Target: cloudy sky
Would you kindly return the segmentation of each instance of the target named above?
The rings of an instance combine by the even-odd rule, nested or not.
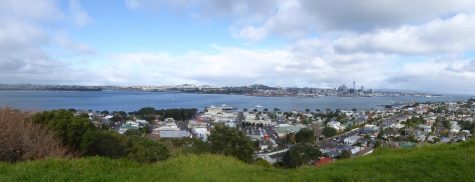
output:
[[[0,0],[0,83],[67,84],[90,85],[153,85],[190,83],[215,85],[219,86],[261,84],[280,86],[317,87],[333,88],[343,83],[350,84],[354,80],[367,88],[380,88],[403,89],[449,93],[475,94],[475,0],[436,1],[432,0],[404,0],[392,1],[370,0],[342,0],[338,1],[318,0],[277,1],[271,0],[245,0],[241,1],[205,0],[81,0]]]

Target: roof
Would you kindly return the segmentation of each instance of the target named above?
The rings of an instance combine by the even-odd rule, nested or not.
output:
[[[320,167],[320,166],[329,164],[333,162],[333,159],[329,157],[323,157],[321,158],[317,161],[315,163],[316,167]]]
[[[285,125],[281,126],[275,127],[276,132],[281,133],[285,133],[296,132],[300,131],[301,127],[300,127],[293,125]]]
[[[186,131],[182,130],[175,130],[177,131],[171,130],[164,130],[159,132],[160,136],[160,138],[178,138],[189,137],[190,135],[190,133]]]

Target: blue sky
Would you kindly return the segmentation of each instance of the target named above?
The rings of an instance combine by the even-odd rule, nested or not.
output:
[[[421,0],[382,1],[372,0],[333,2],[322,0],[302,0],[288,1],[266,0],[259,1],[183,0],[176,1],[154,0],[106,0],[102,1],[86,0],[0,0],[0,75],[4,83],[103,85],[165,85],[190,83],[222,86],[260,84],[276,86],[320,87],[333,88],[344,83],[349,84],[355,79],[358,85],[363,85],[367,88],[383,88],[406,89],[446,93],[475,93],[475,2],[468,0],[443,1]]]

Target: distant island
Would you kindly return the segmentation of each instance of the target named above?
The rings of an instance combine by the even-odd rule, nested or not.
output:
[[[45,85],[23,84],[0,84],[0,90],[34,90],[57,91],[92,91],[115,90],[127,90],[151,92],[173,92],[186,93],[209,94],[219,94],[240,95],[269,97],[317,97],[332,96],[345,97],[358,97],[399,96],[412,96],[435,97],[443,95],[417,92],[382,90],[365,89],[362,85],[358,90],[353,82],[353,87],[349,88],[344,84],[336,88],[312,88],[306,87],[302,88],[296,87],[275,87],[257,84],[246,86],[229,86],[223,87],[204,85],[185,84],[179,85],[147,86],[91,86],[69,85]]]
[[[100,91],[104,90],[100,87],[96,86],[88,86],[68,85],[43,85],[23,84],[0,84],[0,90],[36,90],[41,91],[39,90],[52,91]]]

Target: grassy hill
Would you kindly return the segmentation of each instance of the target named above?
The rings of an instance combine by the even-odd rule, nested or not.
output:
[[[243,163],[233,158],[214,155],[201,155],[181,156],[156,164],[140,164],[124,160],[114,160],[96,157],[69,160],[65,159],[52,159],[40,161],[32,161],[13,164],[0,163],[0,181],[75,181],[79,180],[90,181],[274,181],[401,181],[475,181],[475,141],[448,145],[442,144],[423,147],[411,150],[392,150],[388,149],[376,151],[373,155],[338,161],[332,164],[320,168],[308,167],[287,170],[283,169],[269,168]]]

